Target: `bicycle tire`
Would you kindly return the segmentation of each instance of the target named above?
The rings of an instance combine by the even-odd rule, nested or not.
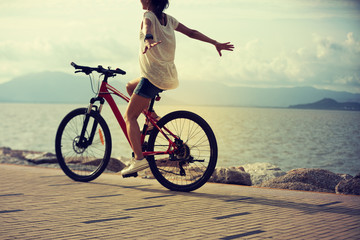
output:
[[[92,111],[89,114],[89,122],[85,133],[85,137],[89,138],[91,129],[96,122],[97,124],[97,128],[91,145],[84,147],[77,146],[80,134],[83,127],[84,120],[88,110],[87,108],[78,108],[67,114],[61,122],[56,133],[55,145],[56,155],[61,168],[67,176],[76,181],[87,182],[96,179],[105,169],[110,159],[112,145],[110,131],[104,119],[98,112]]]
[[[177,111],[168,114],[159,120],[158,125],[164,132],[164,126],[174,134],[180,138],[183,142],[181,149],[171,160],[171,156],[167,155],[157,155],[148,157],[149,165],[153,175],[163,186],[173,191],[189,192],[197,189],[204,185],[209,179],[213,173],[216,166],[218,150],[215,136],[211,128],[205,120],[196,114],[188,111]],[[168,147],[168,140],[155,127],[149,138],[148,147],[148,151],[166,151]],[[166,135],[170,138],[173,138],[168,134]]]

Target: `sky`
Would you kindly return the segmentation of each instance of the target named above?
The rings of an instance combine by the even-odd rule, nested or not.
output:
[[[177,32],[177,49],[175,62],[177,66],[180,81],[205,81],[220,82],[230,86],[271,87],[285,87],[312,86],[317,88],[360,93],[360,1],[348,0],[170,0],[170,7],[165,11],[187,26],[195,29],[220,42],[232,42],[235,46],[234,52],[225,52],[220,58],[212,45],[193,40]],[[118,67],[128,72],[123,82],[139,77],[138,55],[139,51],[139,32],[143,11],[139,0],[0,0],[0,84],[22,75],[35,72],[50,71],[59,71],[73,74],[73,70],[69,63],[73,61],[81,65]]]

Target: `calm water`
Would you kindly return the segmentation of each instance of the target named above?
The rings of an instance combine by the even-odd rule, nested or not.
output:
[[[360,112],[329,111],[251,108],[216,107],[168,106],[163,105],[156,108],[158,113],[162,115],[174,110],[189,110],[197,113],[207,120],[214,130],[219,146],[219,157],[218,166],[239,166],[247,163],[268,162],[278,165],[282,170],[286,171],[296,168],[323,168],[334,172],[355,175],[360,172]],[[64,116],[71,110],[82,105],[9,104],[0,104],[1,109],[0,136],[0,146],[6,146],[15,149],[34,150],[54,152],[54,140],[57,127]],[[131,151],[115,119],[107,107],[103,113],[112,133],[113,143],[112,157],[131,157]],[[125,111],[125,106],[120,106],[121,112]]]

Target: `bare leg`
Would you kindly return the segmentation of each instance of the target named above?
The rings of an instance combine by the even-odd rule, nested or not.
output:
[[[138,78],[136,79],[135,79],[131,81],[128,82],[126,86],[126,89],[130,97],[131,97],[136,87],[140,81],[142,79]]]
[[[132,94],[131,98],[125,113],[124,117],[130,142],[131,142],[132,148],[134,152],[135,158],[136,160],[140,160],[144,158],[143,153],[142,155],[141,137],[140,128],[138,123],[137,120],[142,111],[148,107],[150,100],[151,99],[145,98],[136,94]]]
[[[140,82],[141,78],[138,78],[128,82],[126,86],[126,89],[130,97],[132,96],[135,89],[139,82]],[[154,112],[152,112],[151,115],[154,118],[158,118],[159,116]],[[146,108],[143,110],[147,110]]]

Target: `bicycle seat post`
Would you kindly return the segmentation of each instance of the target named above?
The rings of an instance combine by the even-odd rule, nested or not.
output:
[[[154,112],[153,108],[154,106],[155,100],[159,99],[161,97],[159,95],[155,96],[155,97],[151,99],[151,101],[149,105],[148,112]]]

